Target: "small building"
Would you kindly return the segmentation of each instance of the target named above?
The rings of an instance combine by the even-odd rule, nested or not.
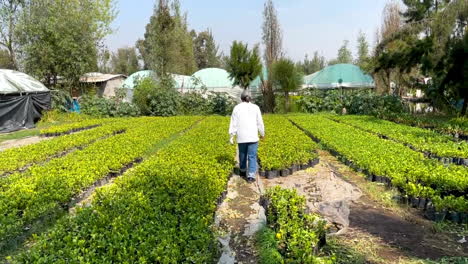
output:
[[[88,73],[80,77],[80,82],[84,84],[88,84],[93,85],[97,88],[96,94],[101,97],[105,97],[108,98],[112,97],[116,95],[116,89],[121,87],[124,82],[127,78],[127,76],[122,74],[107,74],[99,73],[93,72],[95,73]]]

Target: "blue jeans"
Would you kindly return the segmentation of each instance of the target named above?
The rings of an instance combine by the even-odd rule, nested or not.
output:
[[[255,179],[256,177],[257,163],[257,158],[258,142],[253,142],[255,143],[240,143],[238,144],[239,154],[239,158],[240,170],[244,173],[247,169],[247,160],[248,162],[248,172],[247,177]]]

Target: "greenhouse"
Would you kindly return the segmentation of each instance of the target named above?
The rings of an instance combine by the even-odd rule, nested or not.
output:
[[[355,65],[349,64],[338,64],[336,65],[329,66],[318,72],[311,75],[305,77],[305,86],[310,88],[323,89],[335,89],[339,88],[362,89],[371,89],[376,87],[374,81],[370,75],[364,73],[361,68]]]
[[[1,85],[0,90],[0,132],[8,132],[18,130],[25,128],[30,128],[34,127],[34,123],[42,116],[42,112],[50,108],[51,104],[51,97],[49,89],[44,86],[41,82],[24,73],[11,70],[0,70],[0,81]]]
[[[230,96],[234,98],[240,98],[240,94],[242,93],[243,89],[237,86],[235,86],[233,80],[230,79],[229,74],[226,70],[218,68],[207,68],[198,71],[191,76],[196,80],[197,84],[195,86],[196,90],[205,89],[209,92],[215,92],[226,93]]]

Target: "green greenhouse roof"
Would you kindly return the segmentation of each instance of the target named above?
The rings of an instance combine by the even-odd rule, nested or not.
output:
[[[193,74],[192,76],[200,80],[208,89],[219,88],[230,88],[234,86],[233,81],[230,79],[229,74],[226,70],[217,68],[206,68],[208,69],[203,69]]]
[[[364,73],[358,66],[350,64],[339,64],[335,65],[329,66],[318,72],[312,75],[306,77],[307,85],[313,88],[317,88],[326,89],[343,87],[346,88],[374,88],[375,86],[374,82],[371,76]]]
[[[132,74],[123,82],[122,87],[123,88],[130,89],[134,89],[134,87],[136,83],[136,81],[150,77],[156,76],[155,75],[154,71],[148,70],[144,70]]]

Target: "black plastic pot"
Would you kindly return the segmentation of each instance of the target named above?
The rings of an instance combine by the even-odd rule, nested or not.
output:
[[[291,173],[295,173],[295,172],[299,171],[300,167],[301,166],[296,165],[292,165],[290,171],[291,169]]]
[[[423,209],[423,211],[426,207],[426,205],[427,199],[425,198],[420,198],[419,201],[418,207],[419,209]]]
[[[432,221],[434,221],[436,217],[435,214],[436,213],[434,209],[435,208],[431,208],[431,209],[426,210],[424,214],[426,218]]]
[[[460,222],[463,224],[468,224],[468,213],[460,213]]]
[[[435,216],[434,220],[437,222],[441,222],[444,221],[447,213],[445,212],[447,211],[437,211],[435,212]]]
[[[453,222],[456,223],[460,223],[460,217],[458,212],[449,212],[448,215],[448,219]]]
[[[460,159],[460,165],[468,166],[468,159]]]
[[[309,166],[308,164],[301,164],[300,167],[301,170],[305,170],[310,167]]]
[[[414,208],[418,207],[419,203],[419,198],[411,197],[410,202],[411,206]]]
[[[285,177],[290,176],[291,174],[290,170],[288,169],[282,169],[280,172],[280,176]]]
[[[310,160],[309,162],[309,166],[312,167],[316,166],[317,164],[318,166],[319,160],[320,159],[313,159],[315,160]]]
[[[279,176],[279,172],[276,170],[271,170],[266,172],[266,176],[268,179],[272,179],[275,178]]]
[[[266,177],[266,171],[260,170],[259,173],[260,176],[262,177]]]

